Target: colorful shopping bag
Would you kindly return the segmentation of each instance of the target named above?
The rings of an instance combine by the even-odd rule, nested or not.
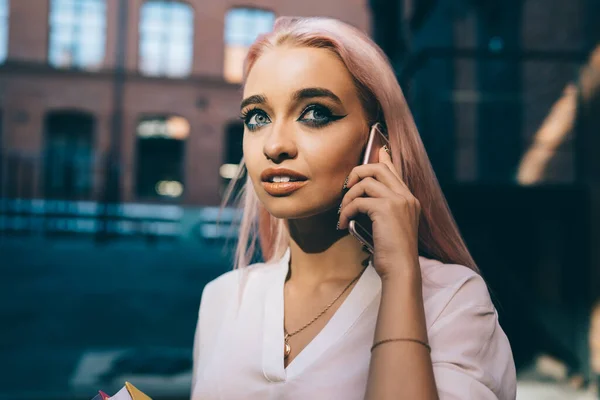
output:
[[[152,400],[151,398],[135,387],[135,386],[128,382],[126,382],[124,387],[112,397],[108,396],[105,392],[100,391],[98,395],[91,400]]]

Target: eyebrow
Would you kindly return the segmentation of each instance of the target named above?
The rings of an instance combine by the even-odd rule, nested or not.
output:
[[[307,88],[301,89],[293,93],[293,99],[297,101],[306,99],[315,98],[328,98],[332,100],[342,106],[342,103],[338,96],[328,89],[315,87],[316,88]]]
[[[243,100],[240,107],[242,109],[249,105],[258,104],[262,104],[266,103],[266,97],[263,95],[253,95]]]
[[[312,88],[306,88],[298,90],[293,93],[292,98],[296,101],[314,98],[328,98],[340,105],[342,105],[340,98],[331,91],[324,88],[314,87]],[[242,101],[240,108],[243,109],[249,105],[258,104],[265,104],[267,100],[265,95],[252,95]]]

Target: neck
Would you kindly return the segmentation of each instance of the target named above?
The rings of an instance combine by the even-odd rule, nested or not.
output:
[[[362,244],[349,234],[347,230],[341,231],[335,230],[338,217],[336,208],[315,216],[301,219],[287,220],[290,233],[290,280],[309,285],[317,285],[323,282],[333,280],[350,280],[357,276],[364,268],[363,261],[370,255],[362,249]]]

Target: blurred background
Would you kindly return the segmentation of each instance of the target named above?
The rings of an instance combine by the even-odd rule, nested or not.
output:
[[[218,206],[240,160],[243,129],[239,116],[241,66],[246,50],[259,34],[269,31],[278,15],[335,17],[368,32],[389,56],[408,99],[433,164],[463,234],[490,287],[503,327],[510,338],[519,375],[519,399],[597,399],[600,358],[600,11],[600,0],[245,0],[0,0],[0,399],[89,399],[101,389],[113,394],[128,379],[156,399],[189,399],[193,334],[203,285],[231,268],[238,212],[226,208],[222,224],[216,224]]]

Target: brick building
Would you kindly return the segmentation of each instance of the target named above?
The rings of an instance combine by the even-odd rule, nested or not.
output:
[[[120,9],[121,0],[0,0],[0,43],[0,92],[1,126],[3,193],[11,197],[30,197],[94,199],[100,197],[105,185],[107,157],[111,148],[118,150],[120,198],[124,201],[175,202],[185,204],[218,204],[225,179],[219,173],[223,164],[239,162],[241,125],[238,117],[241,92],[237,81],[245,48],[257,34],[269,28],[277,15],[322,15],[335,17],[368,31],[370,18],[367,0],[313,1],[250,0],[243,3],[226,0],[154,1],[126,0],[127,9]],[[112,137],[118,138],[117,146],[111,147]]]
[[[162,201],[189,204],[216,204],[231,169],[221,166],[238,162],[241,125],[237,117],[240,88],[237,82],[245,49],[258,32],[268,29],[276,15],[324,15],[337,17],[370,32],[372,15],[377,21],[373,28],[376,39],[393,60],[408,92],[419,127],[440,180],[445,183],[514,183],[526,152],[536,145],[535,136],[551,106],[576,73],[598,37],[593,0],[579,0],[571,2],[534,0],[498,5],[484,1],[353,0],[324,2],[309,1],[300,3],[272,0],[250,1],[242,6],[229,1],[158,1],[128,0],[126,13],[119,14],[120,0],[0,0],[0,84],[2,164],[3,183],[0,192],[13,197],[50,197],[97,198],[106,188],[107,155],[111,148],[118,151],[120,199],[127,201]],[[564,137],[541,176],[529,179],[539,182],[567,183],[576,181],[575,142],[571,134]],[[412,71],[404,65],[406,54],[420,54],[422,62]],[[494,60],[477,53],[454,53],[452,49],[490,50],[498,54]],[[119,50],[126,55],[119,61]]]

